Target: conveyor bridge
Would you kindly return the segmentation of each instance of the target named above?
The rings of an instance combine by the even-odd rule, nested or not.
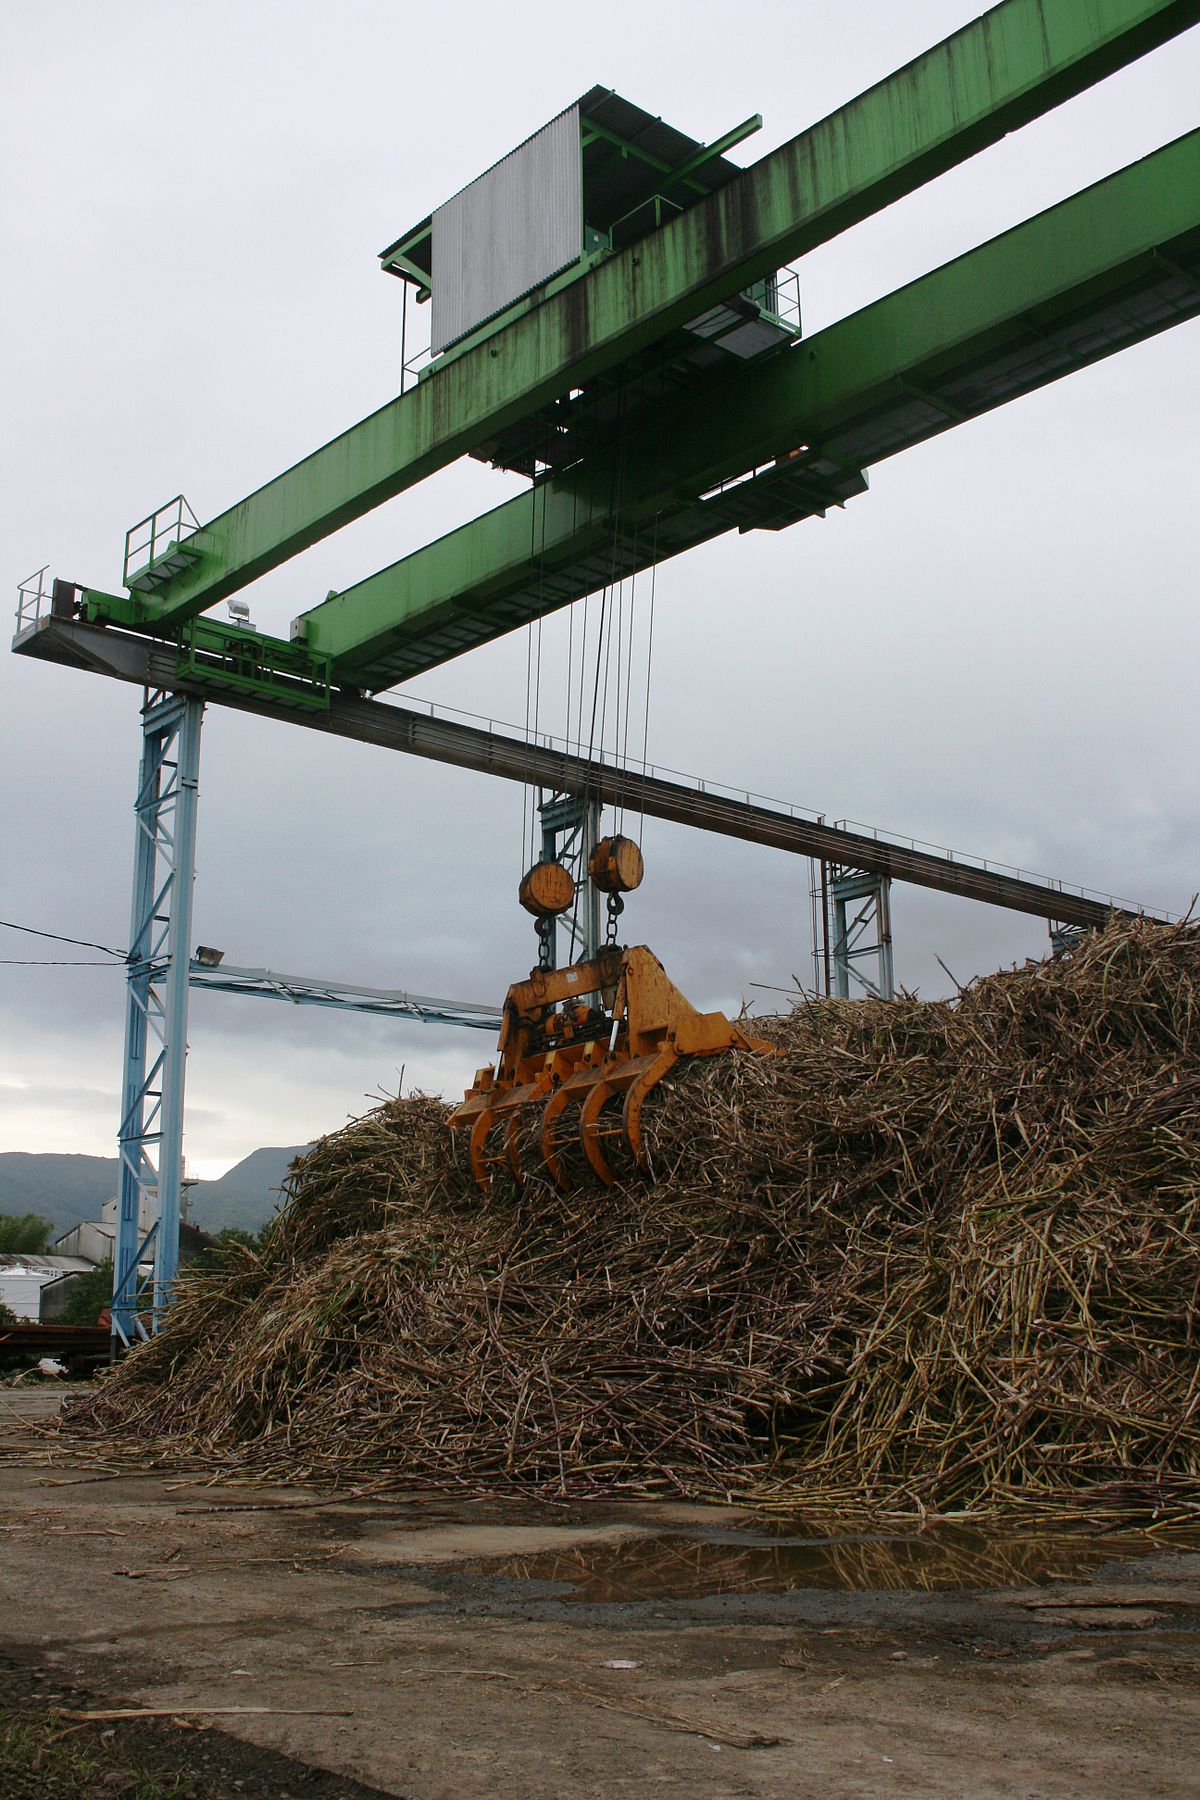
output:
[[[1134,903],[864,829],[833,825],[812,811],[683,777],[671,779],[656,771],[600,761],[548,740],[533,741],[478,723],[377,699],[333,693],[326,708],[297,710],[285,699],[209,685],[201,674],[182,681],[177,677],[173,648],[158,640],[47,614],[29,630],[23,648],[28,655],[94,671],[152,690],[171,684],[177,691],[262,717],[274,717],[318,731],[560,793],[587,796],[604,805],[767,846],[1063,924],[1100,927],[1112,911],[1148,912]]]

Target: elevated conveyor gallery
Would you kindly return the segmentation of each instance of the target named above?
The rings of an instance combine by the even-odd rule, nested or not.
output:
[[[172,650],[138,635],[47,617],[31,632],[24,653],[46,660],[105,674],[142,688],[159,689],[170,679],[179,689],[261,717],[274,717],[315,730],[558,793],[588,795],[599,803],[867,872],[1063,924],[1098,928],[1114,910],[1144,913],[1149,909],[967,858],[938,853],[886,837],[842,829],[795,810],[626,767],[386,701],[334,694],[325,709],[297,709],[268,695],[244,694],[176,680]]]

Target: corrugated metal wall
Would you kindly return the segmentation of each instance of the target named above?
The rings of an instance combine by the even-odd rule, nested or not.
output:
[[[437,353],[576,260],[582,251],[582,186],[579,110],[577,104],[556,118],[508,156],[435,211],[432,217],[432,350]]]

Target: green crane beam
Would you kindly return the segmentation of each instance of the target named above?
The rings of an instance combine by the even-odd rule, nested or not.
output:
[[[533,489],[327,601],[303,616],[297,627],[311,653],[332,659],[334,678],[379,690],[731,527],[775,526],[823,511],[862,490],[860,469],[1200,312],[1200,131],[1195,131],[760,365],[750,365],[621,442],[619,477],[605,454]],[[715,494],[712,485],[764,464],[767,471]]]
[[[747,170],[739,179],[550,297],[530,304],[512,322],[204,526],[188,545],[196,560],[149,596],[89,598],[89,614],[157,625],[180,624],[595,375],[609,369],[716,303],[826,240],[1187,28],[1200,18],[1200,0],[1093,0],[1069,6],[1054,0],[1005,1]]]

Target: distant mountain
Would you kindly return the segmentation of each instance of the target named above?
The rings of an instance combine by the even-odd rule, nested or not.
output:
[[[100,1206],[116,1192],[118,1159],[74,1154],[0,1152],[0,1212],[19,1215],[31,1212],[50,1221],[56,1235],[66,1232],[84,1219],[97,1219]]]
[[[97,1219],[102,1205],[116,1194],[118,1159],[71,1154],[0,1152],[0,1212],[11,1214],[34,1213],[50,1221],[53,1235],[57,1237],[85,1219]],[[278,1207],[280,1186],[290,1164],[307,1146],[257,1149],[217,1180],[197,1183],[189,1195],[189,1218],[202,1229],[214,1233],[226,1227],[257,1231]]]
[[[217,1180],[199,1183],[191,1190],[188,1211],[189,1221],[210,1234],[231,1227],[256,1232],[277,1209],[281,1198],[278,1191],[293,1160],[304,1153],[307,1146],[294,1147],[267,1147],[256,1150]]]

